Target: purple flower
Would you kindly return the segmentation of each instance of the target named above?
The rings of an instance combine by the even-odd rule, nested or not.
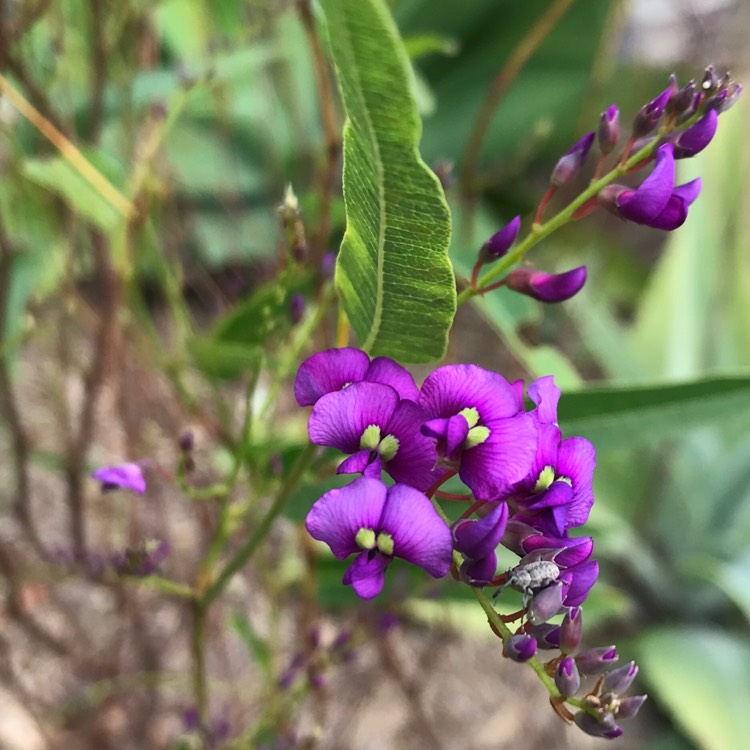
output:
[[[302,319],[304,315],[306,307],[306,302],[304,296],[296,292],[291,298],[290,305],[290,316],[291,320],[294,325],[298,324]]]
[[[553,170],[550,181],[553,186],[559,187],[569,183],[577,176],[585,161],[595,137],[595,132],[591,131],[585,135],[570,148],[559,160]]]
[[[118,488],[129,489],[140,494],[144,494],[146,489],[146,483],[142,468],[138,463],[125,463],[116,465],[100,467],[93,472],[91,476],[102,483],[102,491],[106,492]]]
[[[536,450],[536,428],[533,418],[519,410],[518,397],[513,387],[500,375],[473,365],[458,364],[439,367],[424,381],[418,401],[430,418],[422,427],[423,434],[436,439],[438,452],[444,464],[457,469],[460,477],[478,499],[491,500],[500,496],[511,486],[527,475]]]
[[[580,675],[576,664],[573,658],[569,656],[565,656],[560,662],[555,673],[555,684],[563,697],[568,697],[573,696],[578,692],[581,682]]]
[[[537,649],[537,642],[534,637],[526,634],[515,634],[508,638],[504,645],[504,655],[513,660],[519,662],[524,662],[535,656]]]
[[[516,217],[494,234],[484,243],[479,252],[479,263],[484,264],[489,263],[502,257],[506,254],[515,241],[519,232],[521,222],[520,215]]]
[[[338,473],[361,473],[379,480],[381,469],[385,469],[396,481],[410,484],[421,490],[427,490],[442,474],[434,469],[437,457],[433,441],[421,434],[420,427],[429,417],[415,401],[399,398],[399,394],[390,386],[374,382],[356,382],[343,390],[325,394],[315,403],[308,422],[309,437],[312,443],[332,447],[353,455],[338,467]]]
[[[692,157],[704,149],[711,141],[716,131],[718,123],[718,115],[716,110],[711,109],[701,119],[677,136],[673,142],[674,148],[674,158],[677,159]]]
[[[344,575],[343,582],[352,585],[359,598],[370,599],[382,592],[385,570],[395,557],[399,557],[422,568],[435,578],[444,577],[448,572],[452,562],[452,538],[450,530],[440,518],[429,499],[413,487],[397,484],[387,488],[381,481],[361,477],[344,488],[331,490],[314,503],[306,519],[306,528],[313,538],[327,543],[336,558],[342,560],[352,554],[357,555]]]
[[[505,280],[505,285],[512,290],[546,303],[556,303],[570,299],[581,290],[585,283],[587,274],[585,265],[559,274],[550,274],[524,267],[515,269],[509,273]]]
[[[467,583],[485,582],[494,577],[497,569],[497,559],[495,551],[503,535],[508,516],[508,505],[503,502],[498,502],[483,519],[462,519],[456,522],[453,527],[453,536],[456,549],[467,559],[461,567],[461,576]]]
[[[677,92],[677,86],[676,81],[670,80],[670,83],[666,89],[650,102],[643,106],[636,116],[633,125],[632,134],[634,138],[640,138],[651,133],[657,126],[671,97]]]
[[[613,184],[606,187],[599,193],[599,199],[605,206],[614,206],[618,213],[624,218],[637,223],[668,231],[674,230],[683,224],[687,217],[689,207],[699,194],[701,185],[700,178],[675,188],[674,146],[670,143],[666,143],[657,149],[655,167],[651,173],[636,190]]]
[[[110,561],[115,571],[119,574],[140,577],[147,577],[157,572],[161,563],[167,558],[171,550],[169,543],[162,540],[150,540],[138,547],[115,552],[111,556]]]
[[[371,361],[366,353],[356,348],[347,348],[331,349],[316,353],[303,362],[298,370],[294,387],[295,397],[300,406],[312,406],[324,395],[338,391],[353,383],[365,381],[389,385],[397,391],[401,398],[417,401],[419,391],[410,373],[398,363],[386,357],[377,357]]]
[[[602,113],[598,130],[598,141],[601,152],[606,155],[612,152],[619,141],[620,137],[619,110],[616,104],[612,104]]]
[[[598,718],[587,712],[582,710],[576,713],[574,717],[574,721],[579,728],[587,734],[596,737],[611,739],[615,739],[621,736],[624,731],[614,722],[614,717],[611,713],[607,712]]]

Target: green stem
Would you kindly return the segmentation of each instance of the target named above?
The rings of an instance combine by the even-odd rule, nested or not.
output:
[[[294,465],[266,514],[260,521],[248,539],[229,561],[217,577],[206,589],[200,599],[201,603],[207,607],[223,590],[235,574],[247,563],[267,534],[272,524],[282,511],[308,467],[311,461],[317,446],[308,443]]]
[[[519,262],[531,248],[571,220],[575,211],[616,179],[625,175],[628,171],[648,157],[655,151],[660,142],[660,136],[664,134],[661,130],[652,141],[634,154],[623,164],[619,164],[600,179],[592,181],[588,187],[566,207],[545,223],[533,225],[529,234],[510,252],[496,263],[493,267],[480,277],[477,285],[465,288],[458,296],[456,304],[460,305],[483,292],[483,288],[500,278],[509,268]]]
[[[193,684],[194,698],[201,728],[206,725],[208,704],[207,693],[206,663],[207,607],[202,601],[195,599],[192,604],[192,612],[193,616],[191,646],[193,665]]]

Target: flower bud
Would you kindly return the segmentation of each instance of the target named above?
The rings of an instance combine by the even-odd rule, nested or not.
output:
[[[708,95],[712,94],[718,90],[720,84],[720,80],[713,65],[709,65],[705,70],[704,76],[702,80],[701,87],[704,93]]]
[[[335,252],[331,251],[327,251],[323,255],[320,262],[320,277],[325,280],[333,278],[335,270],[337,256]]]
[[[636,715],[647,698],[647,695],[640,695],[636,696],[631,696],[621,699],[619,703],[619,707],[617,713],[618,718],[623,719],[631,718]]]
[[[529,268],[522,268],[514,269],[506,278],[506,286],[513,290],[543,302],[550,303],[561,302],[571,298],[581,290],[586,280],[586,267],[582,266],[560,274],[549,274]]]
[[[585,651],[575,656],[576,662],[581,673],[588,676],[601,674],[616,663],[618,659],[617,651],[615,646],[593,648]]]
[[[638,672],[638,667],[634,661],[630,662],[608,673],[605,677],[601,688],[603,693],[611,692],[619,695],[625,693],[631,684]]]
[[[601,152],[606,155],[610,153],[616,147],[620,137],[619,112],[618,106],[613,104],[602,113],[598,130],[598,141]]]
[[[194,447],[194,435],[193,431],[188,429],[180,436],[178,444],[180,452],[188,454],[191,453]]]
[[[565,185],[572,181],[578,174],[585,161],[595,136],[594,130],[584,136],[571,147],[560,159],[553,170],[550,181],[553,186],[558,187]]]
[[[549,623],[543,623],[543,624],[531,627],[527,632],[537,640],[538,648],[547,650],[552,649],[558,649],[560,645],[560,626]]]
[[[556,581],[534,594],[528,606],[528,611],[527,616],[532,625],[539,625],[546,622],[559,612],[561,608],[564,594],[564,586],[562,582]]]
[[[560,630],[560,648],[563,653],[568,654],[574,653],[579,647],[582,637],[582,611],[580,607],[573,607],[566,612]]]
[[[516,217],[494,234],[484,243],[480,249],[478,259],[481,264],[485,264],[496,260],[506,255],[508,251],[515,241],[519,231],[521,222],[520,215]]]
[[[670,83],[666,89],[650,102],[643,106],[634,119],[632,131],[632,137],[639,138],[647,135],[655,130],[664,112],[669,100],[676,91],[676,82],[670,79]]]
[[[555,673],[555,683],[562,696],[566,698],[573,696],[577,693],[580,687],[581,681],[577,666],[573,658],[569,656],[565,656],[559,663]]]
[[[710,142],[714,136],[718,123],[718,112],[714,109],[709,109],[703,117],[676,137],[673,142],[674,148],[674,158],[676,159],[692,157],[704,149]]]
[[[304,296],[298,293],[292,295],[290,303],[290,316],[293,325],[297,325],[302,319],[304,315],[306,304]]]
[[[671,117],[677,119],[685,115],[693,112],[696,99],[696,83],[692,80],[670,98],[666,107],[666,113]]]
[[[727,111],[734,105],[742,93],[743,87],[740,83],[732,83],[726,90],[726,95],[720,103],[719,101],[714,108],[719,114]]]
[[[622,735],[622,729],[615,723],[613,714],[607,712],[598,718],[585,711],[581,710],[576,713],[574,717],[574,721],[579,728],[587,734],[596,737],[614,739]]]
[[[515,634],[506,640],[504,646],[504,654],[509,658],[517,662],[524,662],[535,656],[537,649],[537,642],[534,637],[524,634]]]

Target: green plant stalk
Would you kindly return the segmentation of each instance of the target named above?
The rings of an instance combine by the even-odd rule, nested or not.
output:
[[[207,587],[198,599],[205,608],[222,592],[231,579],[251,558],[267,534],[272,524],[282,511],[308,467],[311,461],[317,446],[308,443],[298,458],[264,517],[260,521],[248,539],[234,555],[215,579]]]
[[[193,617],[191,639],[191,649],[193,665],[193,690],[195,703],[201,728],[206,725],[207,717],[208,699],[206,669],[206,650],[207,632],[206,623],[208,611],[207,605],[199,599],[194,599],[192,603],[192,613]]]
[[[519,262],[530,249],[558,229],[571,221],[575,211],[596,195],[605,187],[620,177],[624,176],[635,166],[651,155],[660,143],[660,137],[667,131],[663,128],[652,141],[634,154],[623,164],[619,164],[600,179],[592,181],[584,191],[567,206],[545,223],[533,225],[531,231],[514,249],[501,259],[489,270],[479,278],[477,287],[467,287],[458,295],[457,302],[458,306],[481,294],[482,289],[498,279],[512,266]],[[693,117],[683,125],[692,124]]]

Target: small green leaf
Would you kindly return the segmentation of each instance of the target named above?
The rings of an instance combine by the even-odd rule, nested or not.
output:
[[[336,283],[346,312],[363,349],[409,362],[427,362],[442,358],[456,306],[455,283],[447,253],[450,235],[450,215],[439,181],[417,153],[421,127],[411,85],[409,61],[397,29],[383,0],[323,0],[331,46],[348,120],[344,134],[344,194],[348,225],[337,264]]]
[[[266,641],[258,635],[248,620],[242,613],[235,611],[230,617],[230,624],[232,628],[242,640],[246,646],[249,652],[262,670],[265,677],[269,682],[273,677],[271,653],[268,645]]]

